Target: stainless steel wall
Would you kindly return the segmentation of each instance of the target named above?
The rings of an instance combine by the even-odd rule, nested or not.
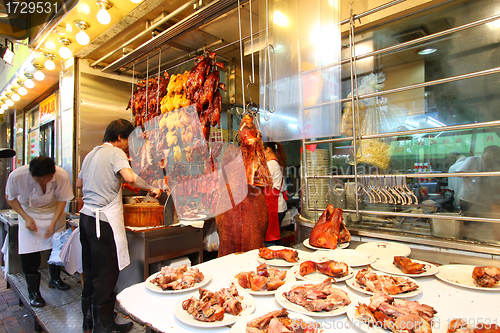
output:
[[[97,145],[101,144],[106,127],[112,121],[121,118],[131,120],[131,111],[126,109],[129,100],[131,96],[131,85],[129,82],[119,81],[112,78],[95,75],[90,73],[80,72],[79,81],[79,118],[79,161],[78,170],[85,156]]]

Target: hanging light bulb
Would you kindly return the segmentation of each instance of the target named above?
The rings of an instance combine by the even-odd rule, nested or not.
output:
[[[11,107],[15,104],[14,103],[10,98],[8,100],[7,98],[6,105],[8,105],[10,107]]]
[[[56,67],[54,62],[52,61],[57,57],[53,54],[49,53],[44,53],[44,55],[47,59],[45,63],[44,64],[45,68],[49,70],[54,70],[55,68]]]
[[[6,110],[10,107],[6,104],[4,104],[0,107],[4,110]]]
[[[47,41],[45,44],[45,46],[47,49],[54,50],[56,47],[55,43],[52,41]]]
[[[22,88],[21,86],[18,90],[18,94],[22,95],[23,96],[27,94],[28,92],[26,88],[22,86]]]
[[[39,81],[43,81],[45,77],[44,73],[40,70],[44,68],[42,65],[38,64],[33,64],[33,65],[37,70],[33,73],[33,77],[37,80]]]
[[[75,20],[75,24],[80,30],[76,35],[76,41],[81,45],[86,45],[90,42],[90,38],[84,30],[88,29],[90,26],[86,21],[82,20]]]
[[[16,102],[20,100],[20,98],[19,94],[15,93],[11,96],[11,99]]]
[[[32,79],[33,79],[33,74],[29,73],[24,73],[24,75],[27,79],[24,82],[24,86],[29,89],[35,88],[34,87],[35,85]]]
[[[71,44],[72,42],[68,38],[64,38],[60,37],[58,39],[60,43],[64,45],[64,46],[60,48],[59,52],[60,56],[64,59],[67,59],[72,57],[72,52],[67,46]]]
[[[104,25],[109,24],[111,20],[111,16],[108,12],[109,9],[113,7],[113,3],[111,1],[107,0],[97,0],[96,3],[101,9],[98,11],[97,15],[97,19],[100,23]]]

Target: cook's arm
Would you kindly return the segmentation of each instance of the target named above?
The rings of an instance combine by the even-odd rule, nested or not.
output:
[[[81,178],[77,178],[76,182],[75,186],[76,184],[76,188],[81,189],[82,189],[83,185],[83,182]]]
[[[50,237],[54,234],[56,225],[60,217],[64,212],[65,207],[67,202],[63,201],[58,201],[56,205],[56,207],[54,215],[50,224],[48,227],[44,236],[45,238],[46,239]]]
[[[17,198],[16,198],[12,200],[7,200],[7,201],[12,209],[13,209],[25,220],[26,224],[26,228],[33,231],[37,232],[37,226],[34,220],[25,212]]]
[[[149,185],[141,178],[132,171],[133,170],[129,168],[125,168],[120,170],[120,174],[122,175],[123,179],[133,187],[145,190],[156,195],[156,196],[159,195],[160,190]]]

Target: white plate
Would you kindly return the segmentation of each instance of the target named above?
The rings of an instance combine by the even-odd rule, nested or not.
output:
[[[430,276],[438,273],[439,269],[438,267],[434,265],[424,261],[416,260],[412,259],[413,262],[420,264],[424,264],[426,271],[422,273],[418,274],[409,274],[405,273],[399,268],[393,264],[393,258],[381,258],[371,264],[372,268],[379,271],[391,274],[412,277],[417,277]]]
[[[244,307],[244,309],[240,314],[236,316],[225,313],[223,321],[209,322],[204,322],[194,319],[194,317],[182,308],[182,303],[187,299],[193,296],[197,298],[200,296],[198,292],[192,294],[187,297],[180,300],[176,305],[174,309],[174,313],[178,320],[188,325],[197,327],[206,328],[220,327],[232,324],[239,320],[241,318],[246,317],[254,312],[256,306],[255,299],[251,295],[247,293],[242,291],[238,291],[239,295],[243,297],[242,303]]]
[[[161,272],[157,272],[151,275],[146,279],[145,284],[146,288],[154,292],[167,294],[174,293],[178,293],[185,292],[197,289],[205,285],[211,281],[212,276],[210,272],[206,270],[198,268],[199,271],[203,274],[204,278],[201,282],[197,283],[196,283],[191,287],[179,290],[173,290],[169,289],[167,290],[163,290],[162,288],[151,282],[151,280],[155,278]]]
[[[202,220],[208,216],[203,214],[198,214],[198,217],[194,217],[188,218],[190,217],[183,217],[179,216],[177,217],[181,220],[191,221],[195,221]]]
[[[317,250],[321,250],[325,251],[332,250],[334,249],[326,248],[322,248],[314,246],[309,243],[309,238],[307,238],[307,239],[303,241],[303,245],[308,248],[310,249]],[[346,248],[351,244],[348,242],[345,243],[337,244],[337,246],[335,250],[340,249],[344,249]]]
[[[406,278],[418,285],[418,287],[416,290],[409,292],[402,293],[394,295],[390,295],[391,297],[396,298],[408,298],[413,297],[419,295],[422,291],[422,286],[417,282],[411,278]],[[374,295],[374,293],[366,290],[357,283],[355,276],[353,276],[353,277],[345,281],[348,286],[353,289],[362,293],[364,293],[370,295]]]
[[[356,249],[364,251],[374,255],[378,258],[390,257],[399,256],[409,256],[411,253],[411,249],[407,246],[403,244],[390,242],[379,241],[377,242],[370,242],[359,245]]]
[[[358,250],[350,249],[340,249],[342,250],[323,251],[319,251],[312,254],[311,257],[313,261],[324,261],[333,260],[341,262],[345,262],[348,266],[352,267],[356,267],[368,265],[375,261],[377,257],[367,252]]]
[[[305,261],[310,260],[311,255],[307,252],[300,250],[296,250],[292,248],[288,247],[278,246],[270,246],[269,249],[273,250],[288,249],[298,251],[298,255],[299,259],[297,262],[289,262],[283,259],[265,259],[259,256],[258,251],[257,249],[257,258],[258,262],[263,263],[265,263],[270,266],[284,267],[288,267],[292,266],[297,265]]]
[[[234,283],[238,290],[242,290],[256,296],[273,295],[275,294],[276,290],[268,291],[253,291],[250,289],[246,289],[240,286],[239,282],[235,276],[234,276],[230,278],[230,282]],[[287,271],[287,274],[284,280],[285,284],[288,283],[295,282],[296,280],[295,276],[289,271]]]
[[[252,314],[252,315],[245,318],[242,318],[235,323],[231,328],[232,329],[228,332],[239,333],[246,332],[246,326],[248,322],[252,320],[262,316],[266,314],[262,314],[256,315],[257,314]],[[303,320],[307,324],[311,323],[315,323],[316,321],[310,317],[303,314],[293,312],[289,312],[288,317],[291,319],[299,319]]]
[[[390,333],[390,330],[386,330],[379,326],[375,325],[371,327],[366,323],[361,322],[359,319],[356,319],[356,307],[358,304],[358,302],[352,302],[347,308],[347,316],[350,322],[355,326],[362,331],[366,333]],[[443,322],[446,323],[446,321],[442,321],[438,316],[434,315],[433,319],[434,323],[436,323],[432,329],[433,332],[446,332],[447,325],[444,325],[443,326]],[[441,325],[441,329],[444,326],[444,330],[440,329],[439,325]]]
[[[500,285],[491,288],[483,287],[479,286],[472,277],[473,269],[478,266],[468,265],[444,265],[439,267],[439,271],[436,275],[436,277],[442,280],[451,284],[463,287],[477,290],[490,291],[500,291]]]
[[[294,275],[297,279],[301,280],[305,280],[317,282],[321,282],[330,277],[322,273],[316,272],[303,276],[300,275],[300,265],[299,265],[292,267],[289,272],[290,273]],[[345,276],[341,278],[335,278],[331,277],[336,281],[334,282],[339,282],[344,281],[350,279],[354,274],[354,270],[350,267],[349,266],[348,274]]]
[[[305,284],[318,284],[308,281],[299,281],[287,284],[282,286],[276,291],[275,296],[276,301],[281,305],[291,311],[305,314],[310,316],[317,317],[329,317],[336,316],[344,314],[347,310],[347,306],[341,307],[337,309],[330,311],[313,312],[307,310],[303,307],[287,300],[283,295],[284,292],[288,292],[295,286]],[[352,296],[347,293],[349,298],[352,303]]]

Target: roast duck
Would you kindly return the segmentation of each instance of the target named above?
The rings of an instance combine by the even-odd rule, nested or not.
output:
[[[312,273],[317,272],[324,274],[330,277],[336,278],[340,278],[345,276],[349,273],[349,268],[347,264],[343,262],[339,262],[332,260],[327,261],[323,262],[316,262],[308,260],[300,264],[299,273],[302,277]]]
[[[262,192],[262,188],[269,187],[273,185],[269,169],[267,167],[261,133],[256,127],[252,116],[247,114],[242,119],[238,133],[240,141],[240,149],[233,144],[227,148],[223,155],[221,165],[222,174],[220,179],[224,181],[225,186],[221,186],[220,198],[218,203],[215,217],[219,235],[219,243],[218,257],[237,252],[244,252],[255,249],[262,248],[264,244],[264,239],[268,223],[268,212],[264,194]]]
[[[400,269],[406,274],[420,274],[425,272],[426,271],[426,267],[424,264],[420,264],[412,261],[410,258],[401,256],[395,256],[393,260],[393,264]]]
[[[210,131],[211,127],[219,126],[221,103],[220,89],[225,90],[225,85],[220,82],[219,70],[225,70],[224,65],[216,61],[214,52],[207,51],[195,59],[195,66],[189,71],[175,75],[170,75],[166,72],[154,78],[149,78],[138,83],[128,107],[132,109],[136,129],[130,137],[130,158],[133,170],[137,173],[150,185],[169,191],[174,185],[176,189],[175,198],[182,198],[183,205],[190,200],[202,203],[204,210],[214,213],[219,196],[219,180],[217,159],[222,149],[222,142],[209,142]]]
[[[242,288],[249,289],[253,291],[272,291],[277,289],[285,283],[284,279],[286,278],[287,271],[269,267],[264,263],[257,267],[256,272],[251,271],[238,273],[235,277]]]
[[[339,208],[335,209],[334,206],[329,204],[313,228],[310,234],[309,241],[310,245],[321,248],[337,249],[336,248],[338,244],[349,242],[351,240],[351,236],[344,223],[343,222],[343,211]]]
[[[395,333],[432,333],[432,320],[437,311],[431,306],[414,301],[400,299],[396,299],[382,292],[376,292],[370,299],[369,305],[362,303],[358,303],[355,316],[357,320],[366,323],[370,326],[384,328]]]
[[[288,262],[292,262],[293,263],[298,261],[299,259],[298,255],[298,251],[290,249],[287,249],[273,250],[269,248],[265,247],[259,249],[259,256],[263,258],[268,260],[273,259],[282,259]]]

